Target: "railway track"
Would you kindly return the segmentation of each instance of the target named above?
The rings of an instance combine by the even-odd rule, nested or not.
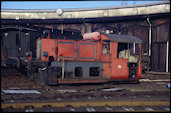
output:
[[[27,80],[26,76],[19,73],[14,69],[4,69],[0,72],[2,73],[1,82],[1,107],[2,111],[7,112],[15,111],[18,112],[23,111],[27,112],[38,111],[43,111],[47,112],[52,111],[83,111],[87,112],[92,111],[142,111],[170,111],[170,90],[166,86],[169,81],[157,81],[147,82],[143,81],[139,84],[118,84],[114,83],[98,84],[70,85],[48,86],[42,85],[36,82],[30,81]]]
[[[2,104],[2,106],[1,106],[4,111],[8,111],[10,109],[14,109],[19,111],[22,109],[26,111],[28,108],[34,110],[34,111],[38,111],[43,108],[48,107],[46,108],[51,108],[50,110],[56,111],[58,109],[60,110],[65,109],[66,111],[70,111],[66,109],[68,108],[72,108],[76,110],[77,112],[81,107],[83,111],[87,108],[91,108],[96,109],[95,111],[100,111],[100,110],[96,108],[100,108],[104,111],[106,108],[106,111],[110,110],[106,107],[111,108],[112,111],[116,109],[117,107],[119,108],[118,111],[153,111],[167,111],[171,110],[169,108],[170,102],[166,101],[131,101],[117,101],[111,102],[113,101],[107,101],[99,102],[95,101],[91,102],[92,101],[88,101],[86,102],[62,102],[44,103],[18,103],[6,104]]]

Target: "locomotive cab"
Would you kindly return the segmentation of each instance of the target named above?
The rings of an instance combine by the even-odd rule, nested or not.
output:
[[[137,80],[141,78],[142,72],[141,55],[141,46],[142,40],[139,39],[139,38],[132,36],[125,35],[107,34],[103,34],[102,38],[103,37],[108,38],[110,42],[110,52],[111,56],[109,60],[110,60],[111,64],[112,68],[111,66],[110,80]]]
[[[140,56],[140,52],[139,43],[118,43],[118,50],[117,55],[118,59],[128,59],[127,65],[128,63],[129,73],[128,78],[131,79],[131,78],[135,79],[137,75],[137,69],[139,66],[140,57],[138,56]]]

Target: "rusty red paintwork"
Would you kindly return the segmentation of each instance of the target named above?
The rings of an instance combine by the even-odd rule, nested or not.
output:
[[[48,52],[48,57],[42,56],[41,59],[43,61],[47,61],[49,60],[49,56],[53,56],[55,61],[59,61],[59,60],[64,58],[64,60],[76,61],[77,62],[82,61],[99,62],[103,62],[103,72],[102,77],[112,80],[123,79],[128,79],[129,74],[128,59],[118,59],[117,57],[117,53],[118,43],[116,42],[110,42],[110,53],[108,54],[102,54],[102,45],[103,40],[110,40],[109,37],[108,37],[103,34],[100,35],[100,40],[96,41],[92,40],[81,40],[77,41],[73,40],[57,39],[42,39],[42,47],[41,52]],[[137,67],[137,74],[136,79],[142,78],[141,77],[142,73],[141,54],[141,53],[140,51],[139,64]],[[141,44],[139,44],[140,50],[141,51]]]

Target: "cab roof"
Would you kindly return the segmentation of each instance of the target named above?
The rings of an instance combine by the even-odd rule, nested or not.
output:
[[[110,40],[111,41],[125,43],[142,43],[142,40],[137,37],[134,36],[124,35],[112,34],[100,33],[108,37]]]

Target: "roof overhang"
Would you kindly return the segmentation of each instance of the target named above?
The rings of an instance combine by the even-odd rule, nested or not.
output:
[[[23,27],[5,27],[1,28],[2,33],[4,30],[4,32],[7,31],[20,31],[18,30],[23,31],[29,31],[36,32],[37,30]]]
[[[89,20],[94,21],[92,20],[100,19],[100,20],[104,18],[106,19],[111,18],[119,18],[126,17],[139,16],[146,15],[165,14],[170,14],[170,1],[163,1],[161,2],[144,4],[140,5],[134,5],[120,6],[108,7],[92,8],[72,9],[62,9],[59,15],[58,10],[60,9],[48,10],[12,10],[2,9],[1,12],[1,16],[2,22],[3,24],[3,20],[9,21],[7,20],[13,20],[17,23],[21,21],[25,21],[29,22],[32,20],[38,20],[44,22],[51,20],[55,23],[63,23],[65,20],[66,24],[68,20],[69,23],[73,21],[78,22],[85,22],[85,20]]]

